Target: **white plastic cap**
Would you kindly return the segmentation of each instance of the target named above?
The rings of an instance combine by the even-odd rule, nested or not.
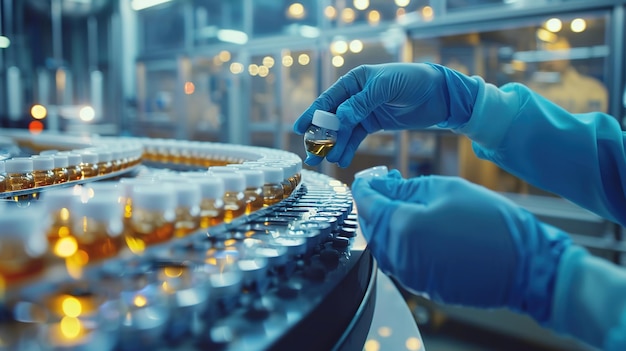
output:
[[[33,170],[36,171],[46,170],[50,170],[54,169],[54,158],[50,156],[34,156],[32,157],[33,163]]]
[[[46,228],[49,224],[49,220],[41,220],[46,218],[44,206],[38,205],[34,206],[32,205],[26,208],[6,205],[0,213],[0,242],[12,242],[21,243],[27,254],[33,257],[39,257],[45,253],[48,245],[46,237]]]
[[[389,169],[385,166],[376,166],[357,172],[354,176],[355,179],[362,178],[371,178],[383,176],[387,175]]]
[[[102,198],[103,197],[109,198],[118,199],[123,196],[124,192],[124,188],[117,182],[102,181],[104,182],[94,182],[88,183],[83,186],[82,193],[81,195],[83,199],[86,199],[98,197]]]
[[[189,181],[183,182],[179,180],[175,180],[172,178],[166,178],[163,182],[169,186],[173,188],[176,194],[177,202],[178,206],[181,206],[191,208],[195,207],[199,205],[202,199],[200,189],[200,185]]]
[[[99,149],[95,152],[97,154],[98,158],[98,162],[111,162],[113,158],[112,155],[111,151],[107,150]]]
[[[202,198],[207,199],[221,199],[224,195],[225,191],[224,182],[221,178],[211,178],[189,177],[190,181],[200,187],[200,193]]]
[[[82,161],[82,157],[81,155],[77,153],[67,152],[63,152],[58,154],[63,155],[64,155],[68,157],[68,166],[75,166],[80,165],[80,164]]]
[[[265,184],[281,184],[285,177],[284,175],[284,171],[282,168],[267,166],[261,166],[256,169],[263,171],[264,175],[264,180]]]
[[[80,194],[82,190],[82,186],[78,186],[75,188],[60,188],[49,190],[45,192],[42,192],[41,199],[43,204],[50,210],[57,211],[63,208],[69,209],[73,200],[80,197]]]
[[[33,171],[33,161],[31,158],[21,157],[9,159],[5,161],[5,169],[7,173],[25,173]]]
[[[111,197],[105,196],[97,196],[84,200],[74,199],[71,204],[70,211],[73,218],[80,218],[85,217],[93,219],[97,221],[106,222],[113,220],[122,220],[124,211],[124,204],[120,201],[112,201]],[[121,222],[120,224],[120,231],[116,231],[118,235],[121,230]]]
[[[99,159],[98,154],[97,154],[93,152],[84,152],[79,155],[82,157],[82,162],[85,163],[91,164],[95,164],[99,162]]]
[[[62,155],[56,154],[52,156],[54,160],[54,167],[57,168],[67,168],[69,164],[69,157],[66,155]]]
[[[312,120],[312,124],[324,128],[337,131],[340,126],[340,122],[336,115],[330,112],[325,111],[321,110],[315,110]]]
[[[230,173],[238,171],[232,167],[224,166],[212,166],[208,168],[209,173],[210,172],[217,173]]]
[[[246,183],[244,175],[234,172],[227,173],[223,173],[217,172],[219,173],[212,173],[213,176],[217,177],[222,179],[224,183],[224,188],[226,192],[241,192],[245,191],[246,187]]]
[[[244,169],[240,169],[237,173],[243,174],[245,178],[247,188],[258,188],[262,187],[265,183],[265,179],[264,172],[260,170]]]
[[[39,153],[40,155],[51,156],[56,154],[59,153],[59,150],[49,149],[51,150],[46,150],[42,151]]]
[[[169,186],[159,186],[159,187],[144,185],[137,185],[132,188],[132,203],[134,208],[143,209],[151,211],[171,211],[175,209],[176,205],[176,195],[174,190]]]
[[[141,185],[145,185],[149,186],[156,183],[154,179],[148,178],[142,177],[144,178],[122,178],[118,183],[121,189],[121,192],[124,196],[129,197],[132,195],[132,191],[135,186]]]

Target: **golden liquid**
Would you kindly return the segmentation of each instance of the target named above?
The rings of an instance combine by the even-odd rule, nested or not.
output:
[[[84,163],[80,165],[82,175],[82,179],[98,176],[99,174],[99,170],[97,165],[95,164]]]
[[[60,167],[58,168],[53,169],[53,173],[55,174],[55,184],[60,184],[65,183],[69,181],[69,173],[68,169]]]
[[[223,222],[224,218],[224,204],[222,199],[202,199],[200,206],[200,228],[206,228],[217,225]]]
[[[175,237],[183,237],[191,233],[197,229],[200,224],[200,220],[199,216],[195,216],[191,214],[189,208],[184,207],[180,207],[176,209],[176,216],[174,234]]]
[[[284,199],[288,198],[294,190],[295,189],[291,182],[287,179],[282,182],[283,190],[284,193],[283,196]]]
[[[249,188],[244,191],[244,200],[246,204],[245,209],[245,214],[249,214],[254,212],[259,209],[263,208],[264,204],[262,189],[254,188]]]
[[[266,207],[277,203],[283,200],[284,196],[284,190],[281,184],[265,184],[263,187],[263,195],[264,207]]]
[[[123,169],[123,164],[122,160],[118,159],[117,159],[113,161],[112,162],[112,171],[115,172],[119,171]]]
[[[82,178],[82,171],[80,166],[69,166],[67,169],[68,173],[68,177],[69,181],[74,181],[83,179]]]
[[[52,170],[40,170],[36,171],[33,171],[33,176],[35,183],[35,187],[39,187],[53,185],[55,182],[55,176]]]
[[[148,211],[134,208],[132,214],[131,218],[127,221],[128,229],[126,234],[127,238],[127,243],[129,238],[133,240],[139,240],[146,246],[164,242],[172,238],[174,233],[174,222],[168,221],[160,211]]]
[[[44,267],[44,262],[43,257],[32,257],[25,251],[24,244],[19,240],[6,240],[0,247],[0,278],[4,279],[6,284],[17,280],[35,275],[43,271]]]
[[[20,190],[31,189],[35,187],[35,182],[34,178],[32,174],[9,174],[6,180],[6,191],[15,191]]]
[[[108,232],[106,223],[101,222],[91,219],[83,218],[79,223],[75,223],[70,234],[76,239],[79,251],[82,251],[87,254],[89,263],[90,262],[115,256],[119,252],[123,245],[123,235],[111,236]]]
[[[229,192],[227,191],[224,195],[224,222],[229,223],[236,218],[244,214],[245,214],[246,206],[244,199],[244,194],[241,192]]]
[[[110,162],[99,162],[97,165],[98,171],[98,175],[103,175],[108,174],[113,172],[113,164]]]
[[[0,193],[6,191],[6,178],[2,175],[0,175]]]
[[[325,157],[330,150],[334,147],[336,141],[330,140],[311,140],[307,139],[305,142],[306,150],[310,153],[321,157]]]

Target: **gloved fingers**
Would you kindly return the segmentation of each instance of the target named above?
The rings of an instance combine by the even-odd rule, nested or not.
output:
[[[403,178],[399,170],[395,169],[391,169],[386,176],[387,177],[393,179],[403,179]]]
[[[363,122],[370,116],[373,111],[385,102],[385,96],[378,96],[377,90],[372,87],[375,83],[364,86],[362,90],[354,94],[338,106],[336,112],[338,118],[340,119],[342,127],[349,129],[351,129]],[[369,132],[375,132],[373,126]]]
[[[299,134],[304,134],[311,123],[314,111],[318,109],[330,112],[335,112],[342,103],[361,90],[357,76],[361,72],[354,68],[347,74],[341,77],[330,87],[319,96],[312,104],[296,121],[294,125],[294,131]]]
[[[369,179],[357,178],[353,183],[351,188],[353,197],[357,207],[358,216],[371,225],[380,227],[380,222],[385,220],[383,209],[392,208],[396,206],[393,201],[381,193],[371,187]],[[364,232],[366,239],[370,240],[371,233]],[[383,228],[387,229],[384,225]]]
[[[304,159],[304,163],[310,166],[315,166],[321,163],[323,159],[322,157],[316,155],[308,154],[305,160]]]
[[[328,154],[326,158],[330,162],[337,162],[340,167],[347,167],[353,158],[358,147],[368,134],[366,130],[359,124],[351,132],[343,131],[345,132],[340,131],[335,145]]]

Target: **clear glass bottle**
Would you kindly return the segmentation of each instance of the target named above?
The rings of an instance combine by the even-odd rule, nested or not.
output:
[[[0,193],[5,192],[7,187],[6,180],[5,161],[0,161]]]
[[[216,178],[209,178],[208,176],[185,174],[189,181],[196,184],[200,187],[201,200],[200,205],[200,228],[206,228],[220,224],[224,221],[224,183],[222,179]]]
[[[82,175],[82,179],[92,178],[99,175],[99,169],[98,165],[99,159],[97,154],[93,152],[82,152],[80,155],[82,159],[80,166]]]
[[[33,175],[35,183],[35,187],[42,187],[52,185],[56,182],[56,177],[53,171],[54,167],[54,161],[53,157],[49,156],[32,156],[33,164]]]
[[[314,113],[312,120],[312,125],[307,130],[304,135],[304,142],[307,153],[320,157],[325,157],[335,144],[337,139],[337,132],[341,124],[335,114],[326,111],[316,110]]]
[[[229,173],[223,173],[219,172],[217,173],[210,173],[210,174],[223,180],[224,184],[224,190],[225,190],[223,199],[224,203],[224,222],[228,223],[244,214],[246,209],[245,198],[244,192],[246,187],[245,178],[242,174],[233,172]]]
[[[78,246],[75,237],[71,235],[71,211],[72,201],[80,196],[80,187],[75,188],[68,188],[54,189],[42,193],[41,202],[46,209],[50,223],[47,232],[47,237],[51,256],[64,259],[72,256],[77,252]]]
[[[264,184],[262,188],[263,194],[264,207],[270,206],[279,202],[283,200],[284,196],[284,189],[282,185],[284,177],[284,172],[282,168],[273,167],[267,166],[260,166],[256,169],[263,171],[264,175]]]
[[[147,246],[164,242],[172,238],[174,233],[174,227],[176,216],[175,210],[176,204],[176,195],[173,189],[169,186],[162,185],[157,187],[149,185],[134,185],[131,191],[132,205],[132,213],[130,218],[127,222],[125,237],[129,249],[134,253],[139,254],[143,252]]]
[[[246,188],[244,192],[245,197],[244,200],[246,204],[246,208],[245,213],[248,214],[252,213],[264,207],[263,189],[264,183],[265,185],[264,178],[265,179],[263,171],[259,170],[241,169],[237,171],[244,175],[246,183]]]
[[[123,152],[121,148],[113,148],[112,150],[111,148],[112,160],[112,171],[115,172],[119,171],[123,169]]]
[[[52,155],[54,162],[54,167],[53,172],[55,175],[55,184],[60,184],[68,182],[70,179],[70,175],[68,169],[69,163],[69,159],[67,155],[54,154]]]
[[[5,168],[7,175],[7,191],[15,191],[35,188],[35,181],[33,175],[33,161],[31,158],[19,157],[6,160],[5,163]]]
[[[295,172],[293,168],[290,164],[284,162],[272,161],[267,161],[263,163],[269,167],[275,168],[282,169],[283,173],[283,178],[280,182],[283,188],[283,199],[288,198],[295,189],[295,178],[290,173]]]
[[[3,204],[0,213],[0,255],[0,279],[8,286],[14,282],[41,273],[44,269],[44,256],[48,246],[46,238],[46,228],[45,213],[43,207],[32,204],[27,207],[20,207],[14,204]]]

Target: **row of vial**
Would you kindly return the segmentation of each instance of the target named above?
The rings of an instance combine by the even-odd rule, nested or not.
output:
[[[83,186],[54,189],[41,193],[39,200],[25,209],[9,202],[0,213],[0,277],[8,282],[17,281],[39,273],[51,263],[64,261],[79,268],[91,262],[115,256],[121,253],[140,255],[149,246],[186,236],[193,232],[223,223],[229,223],[238,217],[277,203],[290,196],[301,181],[301,163],[267,160],[263,162],[247,162],[225,166],[214,166],[203,172],[144,171],[134,178],[124,178],[116,182],[105,181],[89,183]]]
[[[142,148],[140,143],[126,147],[109,147],[105,146],[65,151],[48,150],[30,157],[17,157],[0,161],[0,193],[25,190],[66,183],[109,174],[137,165],[141,162]]]
[[[11,307],[11,312],[0,323],[0,339],[11,350],[100,350],[177,349],[221,349],[234,340],[252,335],[247,341],[262,341],[249,328],[254,324],[264,331],[264,319],[269,310],[265,308],[271,300],[265,298],[266,294],[288,299],[297,295],[307,275],[296,270],[306,270],[306,265],[298,265],[297,261],[312,260],[313,252],[322,257],[325,250],[340,256],[346,246],[338,251],[328,249],[329,245],[336,248],[335,241],[327,242],[332,236],[329,223],[315,222],[298,217],[286,226],[262,222],[261,227],[274,228],[275,234],[267,235],[265,230],[254,231],[244,228],[229,229],[233,235],[219,239],[195,236],[147,255],[126,260],[111,260],[98,267],[95,273],[79,280],[71,280],[61,284],[42,284],[35,290],[26,290],[3,307]],[[332,188],[309,193],[294,202],[303,201],[297,209],[320,210],[345,205],[342,219],[351,211],[348,192],[339,197]],[[95,185],[90,188],[84,186],[75,198],[86,197],[85,205],[100,197],[101,191],[115,189],[108,185]],[[274,327],[282,328],[287,326],[287,317],[270,320]],[[69,210],[72,216],[83,216],[74,211],[84,208],[82,200]],[[236,311],[243,311],[236,323],[228,317]],[[146,189],[137,184],[132,193],[141,193]],[[162,174],[154,174],[154,178],[161,178]],[[301,311],[292,305],[291,310]],[[291,212],[288,218],[295,218]],[[132,198],[137,201],[141,196]]]

